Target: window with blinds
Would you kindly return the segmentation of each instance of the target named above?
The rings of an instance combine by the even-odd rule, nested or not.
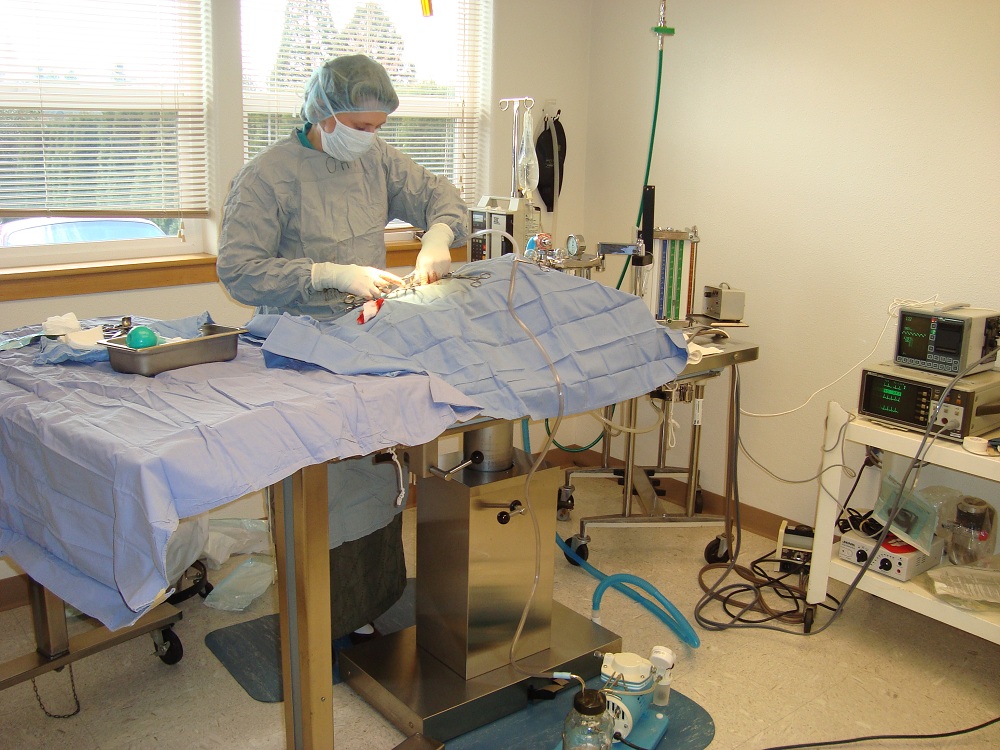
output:
[[[0,217],[156,217],[178,219],[208,215],[206,106],[208,41],[202,0],[120,1],[4,0],[0,20]]]
[[[361,51],[384,63],[392,77],[402,103],[380,135],[432,170],[453,180],[469,203],[479,199],[480,154],[485,156],[482,123],[486,111],[492,0],[448,0],[433,4],[433,16],[423,17],[418,0],[240,0],[241,24],[225,22],[237,9],[218,0],[3,0],[0,26],[0,268],[71,262],[89,262],[213,251],[224,190],[240,163],[239,146],[219,134],[236,123],[221,101],[235,99],[232,82],[242,69],[244,113],[243,159],[248,159],[297,126],[304,85],[313,69],[331,56]]]
[[[433,172],[445,176],[459,187],[467,203],[474,203],[484,187],[480,184],[481,124],[489,80],[487,47],[492,0],[455,0],[433,3],[433,16],[424,17],[418,0],[242,0],[242,27],[245,151],[247,160],[303,123],[299,114],[306,83],[315,67],[338,55],[363,53],[380,62],[388,70],[401,104],[378,134]]]

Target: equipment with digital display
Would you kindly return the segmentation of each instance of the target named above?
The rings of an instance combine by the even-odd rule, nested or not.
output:
[[[960,305],[938,306],[906,306],[899,309],[899,320],[894,361],[897,365],[927,371],[956,375],[996,348],[1000,329],[1000,312],[994,310],[978,309]],[[968,371],[977,372],[990,369],[996,359],[995,351],[992,357]]]
[[[519,249],[523,250],[529,238],[537,234],[541,227],[541,215],[540,208],[519,197],[505,197],[483,196],[475,207],[470,208],[470,227],[473,234],[479,231],[489,229],[499,230],[511,235],[519,244]],[[515,251],[509,239],[498,234],[491,234],[470,238],[470,260],[475,261],[496,258]]]
[[[886,363],[862,370],[859,413],[874,420],[921,432],[925,430],[937,403],[952,379],[948,376],[922,372]],[[978,373],[960,379],[949,393],[936,416],[933,429],[940,437],[960,441],[967,436],[981,435],[1000,427],[1000,372],[991,371]]]

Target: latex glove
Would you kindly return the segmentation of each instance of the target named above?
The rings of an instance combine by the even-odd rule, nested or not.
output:
[[[322,262],[313,264],[311,272],[313,287],[318,290],[335,289],[364,298],[373,298],[378,296],[391,286],[403,284],[401,277],[386,271],[369,266],[349,265]]]
[[[435,223],[422,236],[421,241],[422,247],[418,254],[414,272],[420,283],[427,283],[436,281],[450,272],[451,264],[450,246],[454,239],[454,234],[450,227],[442,223]]]

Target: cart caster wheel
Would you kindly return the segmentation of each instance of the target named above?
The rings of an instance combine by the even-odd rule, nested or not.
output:
[[[723,537],[716,537],[705,548],[704,556],[707,563],[712,564],[729,562],[730,558],[729,551]]]
[[[567,485],[560,488],[557,495],[557,520],[569,520],[571,511],[575,508],[575,501],[572,493],[574,489],[572,485]]]
[[[156,654],[165,664],[172,665],[176,664],[183,658],[183,647],[179,636],[173,631],[172,627],[167,627],[153,634],[154,642],[156,645]]]
[[[587,561],[589,557],[589,546],[585,543],[580,543],[574,547],[574,541],[578,537],[570,537],[564,540],[567,546],[569,546],[583,561]],[[567,560],[571,564],[575,566],[580,566],[577,562],[568,555],[564,554]]]
[[[695,500],[694,509],[697,514],[701,514],[704,509],[704,496],[702,490],[698,489],[695,494]]]
[[[804,633],[808,634],[811,632],[815,619],[815,605],[807,605],[803,613],[803,623]]]

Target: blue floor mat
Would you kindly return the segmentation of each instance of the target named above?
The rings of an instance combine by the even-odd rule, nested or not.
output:
[[[209,649],[250,696],[260,702],[280,702],[283,696],[280,657],[280,640],[278,614],[273,614],[209,632],[205,637],[205,642]]]
[[[251,697],[260,702],[280,702],[283,698],[280,649],[280,630],[278,614],[273,614],[209,632],[205,637],[207,647]],[[393,606],[375,621],[376,627],[385,635],[413,625],[415,621],[415,579],[408,579],[403,594]],[[336,639],[333,644],[335,653],[352,645],[348,637]],[[339,665],[336,661],[332,678],[335,685],[340,682]]]
[[[560,741],[562,724],[572,705],[573,696],[578,688],[562,690],[552,701],[538,701],[517,712],[446,742],[446,750],[495,750],[500,747],[506,750],[552,750]],[[715,735],[714,721],[704,708],[679,692],[672,690],[669,703],[664,712],[669,720],[667,733],[657,747],[646,750],[702,750],[710,745]],[[599,677],[588,681],[588,687],[599,687]],[[626,745],[616,744],[615,748],[626,750]]]

